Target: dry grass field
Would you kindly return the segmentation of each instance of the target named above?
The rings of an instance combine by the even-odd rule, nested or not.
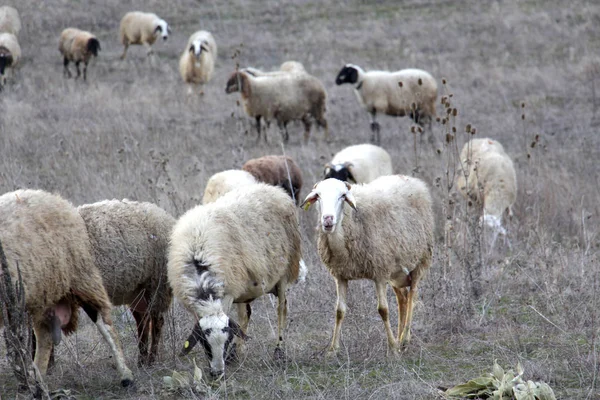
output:
[[[395,172],[419,177],[428,183],[434,196],[437,234],[434,261],[428,276],[423,280],[413,322],[413,339],[407,351],[395,357],[386,357],[386,342],[372,282],[351,282],[348,291],[349,310],[342,330],[342,350],[337,358],[324,357],[334,324],[335,285],[316,252],[316,211],[300,212],[304,256],[310,269],[306,283],[290,288],[285,363],[275,363],[276,302],[267,296],[256,300],[249,329],[248,356],[230,368],[228,379],[201,392],[166,393],[162,376],[193,370],[193,357],[207,373],[205,357],[200,347],[181,359],[177,354],[192,325],[192,317],[176,303],[168,315],[160,362],[149,368],[138,367],[135,325],[120,308],[113,312],[129,364],[137,379],[134,389],[122,389],[106,345],[86,316],[78,331],[58,345],[56,364],[46,379],[51,390],[66,389],[77,399],[239,398],[266,399],[439,399],[438,387],[449,387],[490,371],[495,360],[506,368],[522,362],[526,379],[549,382],[559,399],[600,399],[600,160],[600,2],[579,0],[428,0],[166,1],[146,0],[3,0],[19,9],[24,26],[20,39],[23,55],[21,66],[0,96],[0,192],[35,187],[58,193],[77,205],[112,198],[151,201],[177,216],[200,202],[206,181],[215,172],[240,166],[249,158],[285,152],[296,160],[304,172],[303,197],[321,176],[324,164],[341,148],[370,140],[369,121],[349,86],[335,86],[335,75],[348,61],[369,69],[393,70],[414,67],[430,71],[459,114],[445,125],[434,123],[435,147],[414,137],[409,118],[380,117],[382,145],[392,156]],[[239,94],[225,95],[225,81],[237,65],[273,69],[286,60],[297,60],[323,82],[328,92],[328,118],[332,140],[325,143],[322,131],[314,131],[308,145],[302,144],[302,124],[291,124],[289,143],[282,147],[278,130],[272,125],[268,143],[256,143],[253,122],[238,104]],[[515,162],[519,187],[514,219],[508,223],[511,248],[501,240],[490,250],[483,234],[481,263],[477,263],[477,240],[466,234],[471,207],[446,184],[447,164],[452,175],[456,150],[471,136],[464,131],[468,123],[477,129],[476,136],[498,139]],[[189,35],[200,28],[212,31],[220,49],[215,74],[203,97],[187,95],[178,70],[178,59]],[[135,9],[157,12],[174,30],[168,41],[154,43],[155,57],[149,61],[142,46],[131,47],[126,61],[121,61],[118,28],[122,14]],[[96,33],[103,49],[88,68],[88,82],[64,79],[57,42],[60,32],[70,25]],[[15,398],[17,385],[4,355],[0,361],[0,398]],[[473,296],[471,277],[480,277],[481,295]],[[388,291],[393,327],[396,320],[395,297]],[[455,141],[444,146],[447,131],[456,126]],[[2,340],[0,355],[7,353]]]

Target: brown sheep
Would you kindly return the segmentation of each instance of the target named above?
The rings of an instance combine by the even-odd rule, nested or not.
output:
[[[243,165],[242,170],[246,171],[253,175],[258,181],[273,185],[282,187],[298,205],[300,200],[300,193],[303,183],[302,172],[298,166],[291,157],[287,156],[273,155],[269,155],[258,158],[249,160]]]

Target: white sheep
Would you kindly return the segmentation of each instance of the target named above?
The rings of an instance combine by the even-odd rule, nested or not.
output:
[[[170,305],[173,295],[167,279],[167,257],[168,243],[175,219],[165,211],[152,203],[123,200],[108,200],[91,204],[81,205],[77,209],[85,223],[96,265],[102,276],[103,282],[111,302],[115,306],[128,304],[135,320],[138,334],[139,360],[140,364],[151,364],[157,356],[165,315]]]
[[[214,202],[225,194],[237,188],[249,185],[255,184],[258,182],[253,175],[246,171],[233,169],[231,170],[222,171],[211,176],[206,185],[202,201],[204,205]]]
[[[21,49],[17,38],[14,34],[8,33],[0,33],[0,90],[6,83],[6,73],[8,72],[7,68],[10,68],[11,72],[11,76],[14,76],[14,69],[19,63],[21,56]]]
[[[0,33],[11,33],[18,36],[22,26],[20,18],[18,11],[14,8],[9,6],[2,6],[0,9]]]
[[[301,241],[295,205],[287,194],[280,188],[259,182],[227,193],[216,202],[191,209],[179,219],[173,230],[169,252],[168,275],[174,294],[199,321],[184,348],[184,354],[199,340],[203,346],[209,359],[211,376],[219,376],[224,373],[226,353],[230,351],[230,345],[235,336],[237,342],[245,337],[250,315],[250,302],[268,293],[278,296],[278,337],[275,356],[283,355],[283,335],[287,311],[286,290],[298,277],[301,254]],[[228,316],[232,302],[237,304],[239,325]]]
[[[61,331],[68,335],[77,329],[80,306],[86,311],[106,341],[116,362],[123,386],[130,385],[134,377],[126,364],[118,336],[113,327],[110,313],[112,308],[99,271],[95,265],[84,221],[71,204],[60,197],[40,190],[18,190],[0,196],[0,241],[5,252],[12,280],[16,283],[19,269],[25,290],[25,305],[31,318],[36,340],[36,349],[34,361],[41,374],[45,376],[52,347],[61,341]]]
[[[465,144],[461,152],[459,170],[456,180],[456,186],[463,196],[474,201],[483,203],[483,221],[493,230],[492,248],[499,233],[506,237],[506,230],[502,225],[502,218],[505,211],[512,218],[512,206],[516,200],[517,188],[516,173],[512,161],[498,141],[487,138],[474,139]]]
[[[191,35],[183,52],[180,58],[179,64],[179,68],[182,79],[188,84],[190,84],[189,91],[190,95],[193,91],[191,85],[201,85],[207,83],[212,77],[215,62],[217,58],[217,46],[212,34],[207,31],[198,31]]]
[[[361,144],[347,147],[335,154],[332,160],[325,165],[324,174],[324,179],[333,178],[353,183],[368,183],[381,176],[389,175],[393,174],[391,158],[388,152],[381,147],[370,144]]]
[[[361,104],[371,115],[372,142],[380,143],[380,126],[376,119],[377,112],[392,116],[403,116],[408,115],[422,127],[427,121],[431,128],[431,122],[436,115],[437,84],[435,80],[428,72],[418,69],[406,69],[394,72],[384,71],[365,71],[359,66],[352,64],[346,64],[337,75],[336,84],[341,85],[348,82],[353,85],[357,98]]]
[[[337,288],[337,306],[335,326],[330,351],[338,351],[341,326],[346,310],[346,295],[349,280],[368,279],[375,281],[379,313],[384,323],[389,349],[396,352],[399,343],[403,348],[409,343],[413,304],[420,280],[431,264],[434,241],[434,222],[430,192],[423,181],[407,176],[394,175],[381,177],[368,184],[351,185],[333,178],[317,183],[302,205],[306,209],[318,200],[320,207],[318,249],[321,260],[335,279]],[[386,296],[386,282],[390,284],[395,292],[398,304],[398,340],[394,339],[389,319],[389,311]]]
[[[124,46],[124,50],[121,59],[125,59],[129,45],[144,45],[147,50],[147,55],[153,54],[153,51],[151,46],[156,40],[160,36],[167,41],[168,35],[172,32],[166,21],[160,18],[155,14],[136,11],[126,13],[120,23],[120,41]]]
[[[248,72],[255,76],[259,76],[280,75],[286,73],[305,73],[307,72],[304,67],[302,63],[295,61],[287,61],[282,63],[279,70],[265,72],[259,69],[251,67],[247,67],[243,69],[243,70]]]
[[[311,126],[311,118],[315,119],[319,125],[325,129],[325,137],[327,141],[329,137],[327,120],[325,118],[327,95],[322,83],[316,78],[306,73],[300,74],[282,73],[282,74],[254,76],[251,72],[241,70],[233,73],[227,81],[226,93],[240,92],[246,114],[255,118],[258,135],[257,139],[260,140],[261,130],[261,117],[267,124],[272,120],[276,120],[286,143],[290,137],[287,131],[287,124],[294,120],[301,120],[305,126],[304,141],[308,142]]]
[[[96,37],[92,33],[74,28],[68,28],[62,31],[59,41],[59,51],[63,57],[64,75],[70,79],[72,75],[68,67],[69,62],[75,62],[77,73],[76,79],[81,75],[79,67],[80,63],[84,62],[83,75],[85,81],[87,78],[86,74],[89,61],[92,56],[97,57],[98,53],[101,49],[100,43]]]

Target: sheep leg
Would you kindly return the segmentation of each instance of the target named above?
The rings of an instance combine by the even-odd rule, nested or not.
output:
[[[121,56],[120,57],[121,60],[124,60],[126,56],[127,50],[128,52],[129,43],[123,43],[124,45],[124,50]]]
[[[280,130],[281,135],[284,142],[287,143],[289,140],[289,135],[287,129],[287,122],[284,122],[278,121],[278,126]]]
[[[49,361],[51,354],[53,346],[53,341],[51,333],[47,327],[40,323],[36,323],[34,327],[34,333],[36,338],[34,362],[42,376],[46,376]]]
[[[261,142],[260,141],[261,131],[261,126],[260,119],[261,121],[261,116],[257,116],[256,118],[255,116],[256,123],[257,135],[258,133],[257,139],[257,143]],[[265,139],[266,141],[266,138]]]
[[[339,348],[339,341],[340,337],[341,327],[347,308],[346,300],[347,296],[348,281],[340,278],[335,278],[336,280],[337,301],[336,312],[336,318],[332,341],[330,347],[329,352],[336,352]]]
[[[376,144],[379,145],[380,143],[380,125],[376,120],[376,112],[374,109],[371,113],[371,125],[370,125],[372,133],[371,140],[371,142]]]
[[[246,335],[248,327],[251,314],[251,307],[249,303],[236,303],[237,308],[238,322],[242,331]],[[242,354],[245,350],[245,341],[241,338],[237,336],[235,337],[236,349],[238,354]]]
[[[321,118],[317,120],[317,121],[320,127],[322,127],[324,130],[324,137],[327,142],[331,141],[330,140],[328,125],[328,123],[326,119],[325,118]]]
[[[278,340],[276,348],[274,354],[274,359],[283,359],[285,355],[284,354],[283,346],[284,342],[283,334],[285,327],[287,316],[287,305],[286,290],[286,286],[280,282],[277,287],[278,305]]]
[[[77,74],[77,75],[75,79],[77,79],[81,76],[81,72],[79,67],[80,63],[80,61],[78,61],[75,63]]]
[[[396,296],[398,309],[398,329],[397,336],[398,343],[401,343],[401,337],[407,323],[407,319],[408,315],[407,310],[407,302],[408,288],[399,288],[392,286]]]
[[[389,308],[386,295],[387,285],[386,281],[375,281],[375,285],[376,289],[378,304],[378,311],[383,321],[385,329],[388,342],[388,347],[391,352],[395,352],[397,349],[397,344],[392,331],[389,319]]]
[[[149,340],[150,326],[150,319],[148,314],[144,312],[140,312],[131,307],[130,309],[133,315],[136,322],[137,331],[138,335],[138,346],[140,355],[139,360],[139,365],[147,364],[149,363],[148,344]]]
[[[154,52],[150,44],[146,43],[144,43],[145,48],[146,46],[147,52],[147,56],[151,56]]]
[[[151,317],[151,329],[152,338],[151,345],[148,356],[148,363],[150,364],[154,362],[158,353],[158,349],[160,342],[162,334],[162,330],[164,325],[164,316],[160,313],[156,313],[158,314]]]
[[[68,78],[71,78],[72,75],[68,67],[69,63],[69,61],[67,57],[64,57],[63,62],[64,69],[63,71],[63,75]]]
[[[417,287],[414,277],[410,287],[408,290],[407,302],[406,307],[406,312],[407,316],[405,318],[406,321],[401,335],[400,336],[399,341],[402,348],[406,348],[410,340],[411,334],[410,329],[412,320],[413,310],[413,306],[417,293]]]
[[[88,62],[86,61],[84,62],[83,73],[83,77],[84,81],[87,81],[87,72]]]
[[[302,121],[304,125],[305,129],[304,136],[304,143],[307,144],[309,140],[310,136],[311,124],[310,118],[306,117],[303,117]]]

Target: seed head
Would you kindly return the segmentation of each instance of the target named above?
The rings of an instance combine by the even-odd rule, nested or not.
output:
[[[528,151],[527,156],[527,158],[530,159],[531,157],[531,155]]]
[[[466,133],[470,133],[471,131],[471,124],[467,124],[465,129]]]
[[[525,104],[523,101],[521,104],[521,108],[525,108]]]
[[[441,121],[440,117],[436,117],[436,122],[440,122]]]
[[[472,128],[471,130],[471,134],[474,135],[476,134],[476,128]]]
[[[449,97],[452,98],[453,96],[452,92],[451,94],[450,92]]]
[[[445,125],[447,121],[446,117],[445,119],[444,117],[441,122],[442,122],[443,125]]]
[[[415,126],[414,125],[409,129],[411,129],[411,133],[413,133],[414,135],[415,131]]]
[[[419,133],[423,133],[423,131],[422,127],[418,126],[420,127],[417,127],[417,129]]]
[[[414,110],[416,110],[417,105],[416,104],[414,101],[411,105],[411,109]]]
[[[530,146],[531,148],[535,148],[535,147],[537,143],[536,141],[532,141]]]
[[[454,137],[454,135],[449,133],[447,134],[446,135],[446,141],[447,143],[451,143],[453,141]]]
[[[535,136],[535,141],[538,142],[539,142],[540,136],[541,135],[537,134]]]
[[[418,85],[422,85],[422,80],[420,77],[418,80]]]
[[[441,154],[441,149],[437,148],[439,149],[436,150],[437,154]]]
[[[447,82],[445,78],[442,78],[442,84],[445,85],[446,85]]]
[[[458,112],[457,108],[453,108],[452,113],[453,116],[457,116]]]
[[[457,130],[455,126],[452,127],[452,132],[455,133],[457,132]]]
[[[441,104],[445,104],[447,99],[447,96],[442,96],[441,99]]]
[[[452,112],[452,110],[449,106],[446,110],[446,111],[449,116]]]
[[[399,87],[403,87],[403,82],[401,81],[399,81],[398,84]]]

